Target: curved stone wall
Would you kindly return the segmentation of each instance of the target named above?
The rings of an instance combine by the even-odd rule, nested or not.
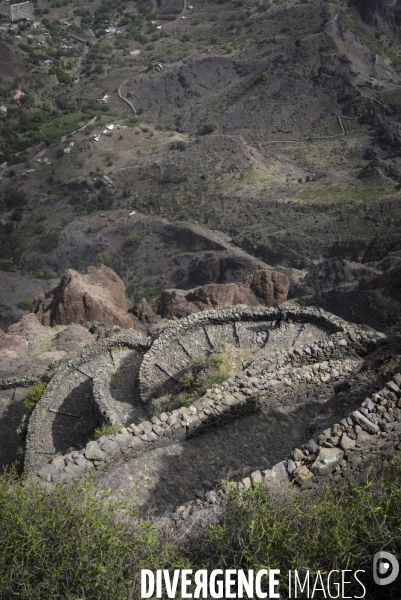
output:
[[[374,348],[379,336],[348,327],[348,333],[338,331],[313,344],[296,345],[295,350],[273,352],[256,358],[249,367],[202,397],[194,405],[178,409],[121,429],[118,434],[90,442],[83,448],[57,457],[36,471],[37,476],[48,485],[58,482],[69,483],[74,480],[82,481],[93,472],[95,489],[110,490],[112,499],[132,500],[136,496],[141,505],[145,507],[155,503],[168,507],[188,499],[205,486],[197,478],[200,472],[205,479],[215,479],[219,474],[219,468],[234,469],[234,475],[244,471],[236,468],[236,459],[247,446],[243,456],[251,469],[260,464],[261,469],[268,467],[270,462],[287,456],[294,444],[300,442],[303,429],[323,410],[337,382],[347,377],[362,361],[361,357]],[[259,452],[259,445],[264,448],[260,463],[249,462],[255,452]]]
[[[307,343],[312,344],[324,339],[333,332],[355,332],[350,324],[335,316],[318,309],[308,308],[292,308],[287,310],[287,322],[283,324],[281,330],[273,330],[277,309],[261,308],[241,310],[237,308],[218,311],[207,311],[194,314],[177,322],[177,325],[167,328],[155,341],[143,359],[139,374],[141,396],[144,403],[151,405],[155,399],[167,393],[173,393],[180,389],[180,379],[191,368],[194,359],[218,349],[223,340],[242,349],[262,350],[288,349]]]
[[[25,470],[34,470],[45,464],[56,454],[63,454],[71,447],[82,448],[96,427],[105,424],[131,422],[135,416],[135,392],[138,388],[137,381],[139,366],[143,354],[150,342],[137,337],[133,334],[125,333],[100,341],[83,351],[74,359],[69,361],[58,370],[48,384],[44,393],[31,415],[26,439]],[[131,391],[132,397],[121,398],[118,388],[120,372],[129,362],[129,382],[125,381],[124,394]],[[139,408],[139,414],[143,419],[143,409]]]

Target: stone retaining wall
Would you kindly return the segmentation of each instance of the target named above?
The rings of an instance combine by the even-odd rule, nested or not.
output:
[[[276,489],[281,485],[287,485],[291,481],[303,488],[315,488],[323,484],[336,483],[347,480],[355,483],[364,479],[368,467],[379,460],[384,466],[392,457],[394,452],[401,449],[401,373],[397,373],[380,391],[365,399],[358,410],[354,411],[330,428],[323,431],[317,438],[309,440],[294,450],[289,458],[277,464],[271,469],[263,471],[254,471],[240,481],[231,483],[198,495],[197,499],[192,500],[177,508],[175,513],[167,514],[172,520],[180,525],[190,526],[207,515],[209,523],[211,513],[217,515],[226,502],[226,497],[233,486],[245,492],[253,485],[263,483]]]
[[[269,337],[269,327],[276,317],[276,309],[263,307],[243,310],[235,308],[226,310],[199,312],[181,320],[161,333],[145,356],[140,369],[140,392],[143,401],[151,406],[153,399],[167,393],[177,391],[180,386],[180,379],[191,367],[195,358],[217,349],[223,340],[244,349],[257,348],[269,345],[269,340],[261,334]],[[320,309],[306,308],[292,308],[287,311],[287,320],[302,325],[306,323],[310,326],[314,325],[327,335],[336,332],[351,333],[355,338],[356,334],[353,326],[339,318]],[[297,343],[296,335],[289,345]]]
[[[374,347],[379,337],[374,332],[367,335],[362,331],[349,328],[345,338],[344,329],[309,347],[305,344],[287,352],[275,352],[255,360],[254,364],[211,391],[193,405],[162,413],[138,424],[132,424],[113,436],[103,436],[99,440],[90,442],[83,448],[58,457],[35,471],[39,478],[50,484],[58,482],[69,483],[75,478],[82,482],[89,473],[103,468],[123,455],[131,457],[146,451],[192,437],[250,413],[260,411],[267,407],[281,417],[291,419],[291,412],[300,408],[292,406],[290,393],[288,406],[275,402],[276,395],[283,390],[289,391],[301,381],[313,384],[327,384],[347,377],[363,356]]]
[[[115,405],[110,400],[110,396],[103,392],[97,382],[99,378],[104,381],[107,376],[112,374],[113,369],[117,367],[113,359],[113,349],[124,346],[142,354],[150,346],[150,341],[139,338],[133,333],[124,333],[100,341],[82,351],[78,356],[67,362],[58,370],[50,381],[41,399],[33,412],[29,422],[26,441],[25,470],[32,471],[47,463],[50,458],[59,453],[65,453],[69,447],[82,447],[95,428],[100,425],[119,421],[119,415]]]

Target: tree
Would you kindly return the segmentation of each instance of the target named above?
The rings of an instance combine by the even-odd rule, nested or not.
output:
[[[28,201],[26,194],[22,191],[18,190],[13,190],[6,192],[4,200],[6,205],[9,209],[13,208],[17,208],[27,205]]]

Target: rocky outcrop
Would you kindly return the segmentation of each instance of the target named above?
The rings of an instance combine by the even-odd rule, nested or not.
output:
[[[132,313],[134,316],[141,324],[152,325],[156,323],[160,320],[160,317],[156,314],[152,308],[148,303],[145,298],[143,298],[136,304],[135,304],[132,310]]]
[[[351,4],[356,7],[359,11],[363,20],[367,23],[372,26],[377,26],[381,21],[383,19],[387,21],[389,17],[389,13],[388,8],[384,0],[352,0]]]
[[[289,281],[286,275],[271,271],[258,271],[248,277],[242,287],[234,283],[222,284],[209,284],[189,291],[179,290],[164,290],[157,304],[157,312],[164,318],[184,317],[197,312],[241,304],[252,307],[261,305],[275,307],[287,299],[289,288]]]
[[[104,265],[97,267],[88,267],[86,274],[82,275],[71,269],[67,270],[59,285],[44,295],[36,297],[31,310],[43,325],[53,326],[62,324],[66,325],[72,323],[83,324],[89,322],[96,323],[107,326],[117,325],[125,329],[132,328],[132,320],[128,312],[132,307],[125,294],[126,290],[124,283],[112,269]]]
[[[209,255],[193,260],[189,266],[182,279],[178,282],[177,287],[181,288],[190,289],[195,287],[212,283],[225,284],[230,283],[243,284],[249,275],[262,268],[261,263],[252,257],[240,256],[235,256],[227,254],[211,253]]]
[[[7,333],[0,335],[0,389],[5,383],[7,387],[9,381],[25,381],[20,385],[27,385],[41,379],[48,379],[53,373],[58,364],[69,355],[73,355],[86,345],[93,343],[94,339],[88,329],[80,325],[74,324],[67,326],[61,325],[54,327],[47,327],[41,324],[33,313],[23,316],[19,321],[9,326]]]

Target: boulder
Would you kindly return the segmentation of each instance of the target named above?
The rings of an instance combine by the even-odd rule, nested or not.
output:
[[[147,324],[151,325],[156,323],[160,320],[160,316],[157,315],[152,308],[148,303],[145,298],[143,298],[136,304],[135,304],[132,310],[132,314],[137,318],[140,323]]]
[[[88,267],[86,274],[82,275],[71,269],[67,270],[58,286],[42,295],[35,298],[31,310],[43,325],[51,326],[75,323],[81,324],[92,322],[107,326],[117,325],[125,329],[132,328],[132,320],[128,312],[132,307],[125,294],[126,290],[124,283],[112,269],[104,265],[97,267]]]
[[[192,313],[242,304],[253,307],[261,305],[268,306],[277,306],[287,299],[289,288],[289,281],[286,275],[278,272],[263,270],[252,274],[247,277],[243,286],[235,283],[219,284],[214,283],[205,285],[196,289],[190,290],[167,289],[162,292],[160,299],[156,305],[156,311],[164,318],[185,317]]]
[[[344,452],[338,448],[321,448],[317,457],[311,468],[312,468],[312,472],[316,475],[321,475],[329,473],[340,463],[344,456]]]

